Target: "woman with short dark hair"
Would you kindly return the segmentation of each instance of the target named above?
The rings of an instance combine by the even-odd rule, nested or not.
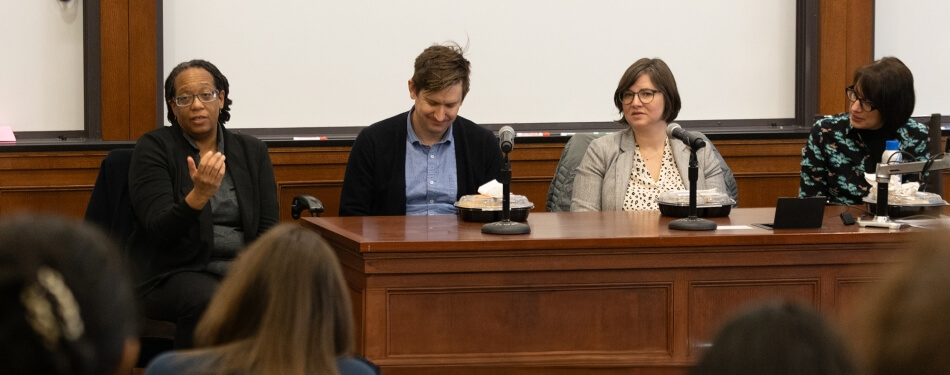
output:
[[[622,76],[615,91],[613,101],[621,117],[618,121],[625,129],[592,141],[575,173],[571,211],[618,211],[659,210],[657,198],[661,192],[689,189],[688,169],[690,157],[690,146],[678,139],[667,137],[667,125],[675,120],[681,107],[681,102],[675,79],[670,69],[663,60],[643,58],[633,63]],[[699,174],[697,181],[697,189],[715,188],[724,193],[728,191],[717,151],[707,139],[707,146],[697,151]]]
[[[896,57],[886,57],[855,70],[852,85],[844,89],[850,103],[848,112],[823,118],[813,126],[806,145],[802,151],[801,173],[799,197],[826,196],[831,203],[849,204],[859,204],[870,191],[871,186],[865,177],[865,173],[875,173],[888,140],[897,140],[905,154],[904,161],[921,161],[929,158],[928,145],[929,136],[927,127],[910,118],[915,104],[915,96],[912,72]],[[917,176],[907,175],[911,180]]]
[[[192,60],[176,65],[165,81],[165,102],[171,126],[157,129],[142,136],[136,143],[129,173],[129,191],[134,217],[133,231],[128,241],[130,262],[138,279],[138,289],[146,318],[175,322],[175,348],[191,347],[194,328],[231,262],[244,247],[278,222],[278,208],[275,177],[266,144],[252,136],[230,132],[223,125],[229,120],[232,97],[229,82],[216,66],[206,60]]]

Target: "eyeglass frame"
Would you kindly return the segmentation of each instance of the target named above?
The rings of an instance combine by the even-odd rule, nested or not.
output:
[[[181,107],[187,107],[193,104],[196,97],[201,103],[210,103],[218,99],[218,95],[220,94],[220,90],[215,89],[208,92],[204,92],[196,94],[185,95],[175,96],[171,98],[171,102],[173,102],[176,106]],[[203,100],[200,96],[211,93],[211,98],[208,100]],[[178,99],[186,100],[183,105]]]
[[[845,91],[846,93],[846,97],[849,101],[849,105],[854,103],[855,101],[859,101],[862,109],[866,112],[870,112],[878,109],[876,105],[864,97],[860,97],[855,89],[854,85],[846,87]]]
[[[629,105],[633,103],[634,96],[638,98],[642,104],[647,104],[651,103],[654,99],[657,93],[663,94],[662,90],[648,89],[642,89],[636,92],[628,90],[621,93],[619,99],[621,103],[625,105]],[[642,95],[646,93],[650,93],[649,100],[644,100]],[[629,101],[624,100],[624,97],[628,95],[629,93],[631,96]]]

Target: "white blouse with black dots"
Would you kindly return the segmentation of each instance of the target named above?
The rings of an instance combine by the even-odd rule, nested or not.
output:
[[[657,199],[660,193],[673,190],[685,190],[685,185],[672,157],[672,151],[667,139],[664,148],[659,179],[654,183],[652,176],[648,170],[638,147],[635,156],[634,166],[624,198],[623,211],[654,210],[659,210]]]

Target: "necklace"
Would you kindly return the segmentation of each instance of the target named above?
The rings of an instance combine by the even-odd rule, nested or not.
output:
[[[664,150],[662,149],[658,151],[653,153],[649,156],[642,152],[639,152],[641,157],[644,161],[648,161],[654,159],[658,156],[662,156]],[[639,148],[638,151],[640,151]]]

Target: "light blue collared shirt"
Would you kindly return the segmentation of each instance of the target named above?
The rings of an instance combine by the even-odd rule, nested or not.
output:
[[[456,214],[455,206],[457,191],[457,177],[456,156],[451,124],[446,135],[442,140],[431,146],[423,145],[412,128],[411,117],[414,109],[409,112],[407,119],[406,160],[405,167],[407,204],[406,209],[406,215],[425,215]]]

